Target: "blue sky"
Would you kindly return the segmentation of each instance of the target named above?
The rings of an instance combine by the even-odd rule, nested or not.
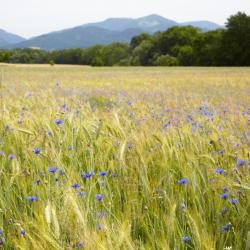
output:
[[[0,0],[0,28],[26,37],[30,37],[52,31],[75,26],[90,22],[99,21],[103,20],[109,17],[138,17],[151,14],[158,14],[177,21],[204,20],[209,20],[220,24],[224,24],[228,16],[234,14],[238,11],[243,11],[250,15],[250,0],[160,0],[127,0],[125,1],[115,0],[42,0]]]

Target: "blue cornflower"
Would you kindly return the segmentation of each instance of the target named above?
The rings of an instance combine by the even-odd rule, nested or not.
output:
[[[85,243],[84,245],[84,242],[80,241],[78,242],[77,242],[76,246],[77,248],[81,248],[84,247]]]
[[[55,173],[58,169],[58,167],[56,166],[52,167],[49,167],[48,170],[50,173]]]
[[[61,119],[57,119],[54,121],[56,125],[62,125],[64,122],[65,121]]]
[[[48,132],[47,130],[47,135],[50,136],[52,136],[52,132],[49,130]]]
[[[0,235],[4,235],[2,234],[4,233],[2,229],[0,229]]]
[[[108,174],[108,172],[106,171],[103,171],[99,172],[100,177],[101,176],[104,176]]]
[[[59,170],[59,174],[62,175],[66,174],[65,173],[65,171],[63,170]]]
[[[233,198],[229,200],[231,204],[235,204],[239,202],[239,199],[237,198]]]
[[[36,196],[27,196],[26,199],[30,201],[37,201],[38,199],[38,197]]]
[[[73,145],[69,145],[71,146],[68,146],[68,150],[74,150],[74,146]]]
[[[179,184],[185,184],[189,183],[189,179],[187,178],[183,178],[179,180],[176,182]]]
[[[171,121],[169,121],[163,124],[164,129],[165,128],[166,128],[171,125]]]
[[[180,203],[180,207],[181,209],[185,209],[186,207],[185,203]]]
[[[229,197],[229,193],[227,192],[226,192],[222,194],[221,193],[220,198],[225,199],[227,199]]]
[[[21,235],[25,235],[26,233],[25,229],[21,229],[20,232]]]
[[[38,155],[39,154],[41,153],[41,149],[39,148],[34,148],[32,151],[33,153]]]
[[[99,201],[102,200],[103,196],[103,194],[96,194],[95,199]]]
[[[241,159],[240,159],[236,161],[236,164],[239,166],[244,166],[245,162],[245,160]]]
[[[107,211],[102,211],[98,213],[98,217],[101,218],[106,217],[108,215]]]
[[[58,176],[57,178],[56,176],[54,179],[55,182],[58,182],[59,180]]]
[[[38,180],[34,180],[35,185],[36,184],[40,184],[41,180],[39,178]]]
[[[221,231],[224,232],[228,232],[230,228],[231,224],[229,223],[224,226],[222,226]]]
[[[182,240],[185,242],[187,242],[191,240],[192,239],[188,236],[184,236],[183,238],[182,236]]]
[[[12,160],[16,157],[15,156],[14,154],[10,154],[8,157],[8,160]]]
[[[239,194],[244,192],[244,190],[240,189],[239,188],[236,192]]]
[[[76,189],[76,188],[80,188],[80,184],[79,183],[76,183],[72,184],[72,187]]]
[[[81,177],[85,179],[87,179],[93,176],[94,176],[94,171],[90,172],[84,173],[85,172],[81,173]]]
[[[228,210],[227,208],[223,208],[221,211],[221,215],[224,216]]]
[[[45,175],[45,174],[42,170],[39,175],[42,177],[46,176]]]
[[[222,189],[224,190],[222,191],[228,191],[229,190],[228,187],[224,186]]]
[[[216,168],[215,172],[221,174],[222,173],[226,173],[226,171],[222,168]]]
[[[81,191],[76,194],[81,197],[85,197],[86,196],[86,192],[85,191]]]

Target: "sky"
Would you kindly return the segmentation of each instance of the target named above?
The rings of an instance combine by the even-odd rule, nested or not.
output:
[[[170,19],[180,22],[198,20],[209,20],[223,25],[229,16],[239,11],[242,11],[250,15],[250,0],[121,0],[32,0],[0,0],[0,28],[5,30],[28,38],[53,31],[72,27],[91,22],[100,21],[112,17],[130,17],[134,18],[152,14],[158,14]]]

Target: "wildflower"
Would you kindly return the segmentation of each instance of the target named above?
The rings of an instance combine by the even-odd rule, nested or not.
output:
[[[65,121],[61,119],[57,119],[53,122],[57,125],[62,125],[64,122]]]
[[[225,186],[221,189],[223,189],[223,191],[228,191],[228,187]]]
[[[98,175],[103,176],[107,175],[108,172],[106,171],[102,171],[98,173],[100,174]]]
[[[224,226],[222,226],[221,231],[224,232],[228,232],[230,228],[231,224],[229,223]]]
[[[98,217],[101,218],[105,217],[109,214],[105,211],[100,211],[102,212],[98,213]]]
[[[30,201],[37,201],[38,199],[38,197],[36,196],[27,196],[26,199]]]
[[[76,194],[81,197],[85,197],[86,196],[86,192],[85,191],[81,191]]]
[[[226,173],[226,171],[222,168],[216,168],[215,172],[221,174],[222,173]]]
[[[236,192],[239,194],[243,193],[245,191],[241,189],[238,189]]]
[[[236,161],[236,164],[239,166],[244,166],[245,162],[245,160],[241,159],[240,159]]]
[[[180,203],[180,207],[181,209],[185,209],[186,207],[187,206],[183,203]]]
[[[55,173],[58,169],[58,167],[56,166],[52,167],[50,167],[48,168],[48,172],[53,173]]]
[[[70,145],[69,147],[68,145],[68,150],[73,150],[74,148],[74,146]]]
[[[65,173],[65,171],[63,170],[59,170],[59,174],[62,175],[66,174]]]
[[[35,185],[36,184],[40,184],[41,180],[39,178],[38,180],[34,180]]]
[[[103,195],[104,194],[96,194],[95,198],[97,198],[95,199],[99,201],[102,200],[103,196]]]
[[[4,230],[0,229],[0,235],[3,235],[3,231]]]
[[[48,132],[47,130],[47,135],[50,136],[52,136],[52,132],[49,130]]]
[[[20,232],[21,235],[25,235],[26,233],[25,229],[21,229]]]
[[[229,197],[229,193],[227,192],[226,192],[222,194],[221,193],[220,198],[225,199],[227,199]]]
[[[80,187],[80,184],[78,183],[74,183],[73,185],[72,183],[72,188],[76,188],[75,189]]]
[[[170,126],[171,122],[172,121],[169,121],[163,124],[164,129],[165,128],[169,126]]]
[[[237,198],[233,198],[229,200],[231,204],[235,204],[239,202],[239,199]]]
[[[33,153],[38,155],[39,154],[41,153],[41,149],[39,148],[34,148],[32,151]]]
[[[94,171],[85,173],[83,172],[81,175],[82,178],[87,179],[93,176],[94,176]]]
[[[185,184],[189,183],[189,179],[187,178],[183,178],[179,180],[176,182],[179,184]]]
[[[80,242],[77,242],[76,246],[77,248],[81,248],[84,247],[84,243],[82,241],[78,241]]]
[[[0,151],[0,156],[4,156],[6,154],[2,151]]]
[[[155,192],[156,191],[158,193],[163,193],[165,191],[161,188],[156,188]]]
[[[184,236],[183,238],[182,236],[182,240],[185,242],[191,241],[189,240],[192,239],[188,236]]]
[[[56,182],[60,181],[59,180],[59,178],[55,177],[54,180]]]
[[[8,160],[12,160],[16,157],[15,156],[14,154],[10,154],[8,157]]]
[[[41,178],[42,177],[46,176],[45,175],[45,174],[42,170],[40,173]]]
[[[219,154],[223,154],[224,152],[223,148],[222,150],[221,148],[218,152]]]
[[[223,208],[221,211],[221,215],[224,216],[228,210],[227,208]]]

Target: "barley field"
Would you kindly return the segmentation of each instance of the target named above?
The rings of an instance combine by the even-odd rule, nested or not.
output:
[[[2,65],[0,67],[1,100],[0,127],[0,248],[5,249],[58,250],[62,249],[155,250],[211,250],[215,249],[250,250],[250,157],[249,153],[250,137],[250,68],[121,68],[96,68],[77,66]]]

